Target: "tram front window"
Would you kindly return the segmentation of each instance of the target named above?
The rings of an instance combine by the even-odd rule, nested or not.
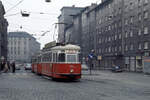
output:
[[[77,55],[69,54],[67,56],[67,62],[77,62]]]
[[[65,53],[60,53],[58,59],[59,62],[65,62]]]

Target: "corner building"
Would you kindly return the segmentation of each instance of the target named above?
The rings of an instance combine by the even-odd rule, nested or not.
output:
[[[148,0],[101,0],[103,1],[99,4],[94,6],[92,5],[89,6],[84,8],[80,13],[75,16],[74,17],[72,26],[68,27],[66,31],[66,33],[68,29],[70,37],[72,37],[72,42],[76,43],[75,41],[77,38],[76,34],[80,32],[80,42],[82,57],[87,57],[89,53],[90,55],[91,50],[95,50],[95,52],[98,58],[99,58],[97,62],[94,66],[96,68],[109,69],[111,68],[113,64],[120,66],[125,70],[130,71],[136,71],[140,72],[143,71],[143,58],[146,56],[150,56],[150,26],[149,22],[150,18],[150,1]],[[82,26],[79,28],[75,27],[77,26]]]
[[[32,56],[40,51],[40,43],[36,41],[37,40],[28,33],[26,32],[9,32],[8,37],[8,51],[9,51],[8,55],[8,59],[10,60],[14,60],[19,63],[29,63],[31,62],[31,58]]]
[[[0,58],[5,57],[3,58],[7,59],[7,31],[8,23],[6,19],[4,18],[5,10],[3,5],[1,1],[0,2]]]

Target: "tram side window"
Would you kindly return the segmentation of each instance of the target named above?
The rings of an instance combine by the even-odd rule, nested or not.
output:
[[[49,53],[49,60],[51,63],[52,57],[52,53]]]
[[[41,57],[38,57],[38,62],[41,62]]]
[[[56,53],[53,53],[53,62],[56,62]]]
[[[65,62],[65,53],[60,53],[58,57],[58,62]]]

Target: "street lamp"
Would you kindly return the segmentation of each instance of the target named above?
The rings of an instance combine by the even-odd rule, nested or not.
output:
[[[30,14],[26,11],[21,11],[21,15],[24,17],[29,17]]]
[[[51,0],[45,0],[45,2],[51,2]]]

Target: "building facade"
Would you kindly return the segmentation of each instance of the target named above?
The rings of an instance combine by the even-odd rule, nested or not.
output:
[[[71,23],[72,25],[73,20],[73,16],[79,13],[80,13],[83,8],[79,7],[71,6],[73,7],[63,7],[61,10],[61,14],[58,18],[58,27],[59,25],[58,32],[58,41],[61,42],[65,42],[65,36],[64,32],[66,28],[66,27],[70,26]]]
[[[6,19],[4,17],[5,12],[4,7],[1,1],[0,2],[0,58],[5,57],[3,58],[7,59],[7,31],[8,23]]]
[[[149,23],[150,17],[150,1],[148,0],[102,0],[101,4],[96,5],[92,5],[88,7],[86,7],[78,14],[74,17],[72,27],[68,28],[67,30],[68,30],[72,41],[76,44],[75,40],[79,39],[81,40],[80,42],[82,57],[87,57],[91,52],[91,50],[94,50],[98,58],[98,61],[95,67],[104,68],[111,68],[113,64],[120,66],[126,70],[131,71],[142,71],[143,69],[143,60],[144,56],[150,56],[150,27]],[[76,36],[79,31],[80,35]],[[75,27],[77,26],[82,26],[79,28]],[[70,33],[69,32],[71,32],[72,29],[72,33]]]
[[[150,30],[149,24],[148,22],[150,18],[149,14],[150,12],[149,8],[150,2],[147,0],[105,0],[105,1],[101,3],[98,7],[95,8],[97,16],[97,21],[95,22],[100,22],[96,24],[97,28],[97,40],[96,44],[98,47],[96,50],[97,55],[100,55],[102,58],[101,62],[101,66],[106,67],[110,66],[110,67],[114,64],[118,65],[130,71],[142,71],[143,69],[143,57],[145,56],[149,56],[150,45],[150,41],[147,39],[150,38],[149,28]]]
[[[8,37],[8,59],[11,60],[15,60],[16,62],[20,62],[24,63],[31,62],[31,57],[36,53],[40,51],[40,43],[36,41],[37,40],[28,33],[26,32],[9,32]]]

